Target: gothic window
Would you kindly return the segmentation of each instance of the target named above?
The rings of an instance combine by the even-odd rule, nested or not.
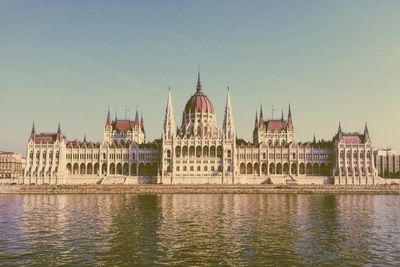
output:
[[[190,171],[194,171],[194,167],[192,166],[190,166]]]
[[[195,150],[194,146],[190,146],[189,151],[189,155],[190,157],[194,156],[195,152]]]
[[[178,157],[180,157],[181,151],[180,145],[179,147],[178,145],[175,149],[175,155]]]
[[[171,156],[171,151],[169,150],[167,150],[167,158],[170,158]]]
[[[227,153],[227,157],[230,158],[231,158],[231,150],[228,150]]]
[[[197,166],[197,171],[201,171],[201,167],[199,166]]]
[[[219,146],[217,148],[217,157],[222,157],[222,148],[223,147]]]

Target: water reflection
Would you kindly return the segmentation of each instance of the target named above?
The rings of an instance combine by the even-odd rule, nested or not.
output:
[[[0,265],[105,265],[216,265],[318,265],[329,263],[333,265],[400,264],[400,212],[398,208],[400,196],[322,195],[179,195],[174,194],[156,195],[100,195],[0,195]]]

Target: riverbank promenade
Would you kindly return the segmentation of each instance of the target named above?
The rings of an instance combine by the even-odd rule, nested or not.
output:
[[[313,185],[306,186],[304,185],[294,185],[290,186],[286,185],[163,185],[160,184],[156,185],[66,185],[4,185],[0,186],[0,194],[92,194],[120,194],[118,193],[127,194],[385,194],[391,194],[400,195],[400,185],[379,185],[373,186],[369,185],[359,186]]]

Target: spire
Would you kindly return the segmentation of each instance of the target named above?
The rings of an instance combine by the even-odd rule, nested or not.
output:
[[[226,138],[229,139],[234,137],[235,133],[235,129],[234,125],[232,107],[231,100],[230,96],[229,87],[227,87],[226,104],[224,117],[223,128],[225,135]]]
[[[261,103],[260,109],[259,124],[259,128],[261,128],[264,122],[263,114],[262,105]]]
[[[256,109],[255,120],[254,128],[257,129],[258,127],[258,113]]]
[[[316,144],[316,139],[315,134],[314,132],[313,140],[313,144]]]
[[[143,132],[144,132],[144,124],[143,113],[141,113],[140,126]]]
[[[111,126],[111,125],[110,110],[108,109],[106,121],[106,126]]]
[[[86,143],[86,134],[84,134],[83,142]]]
[[[289,103],[288,118],[288,122],[287,120],[288,126],[293,126],[292,118],[291,111],[291,107]]]
[[[33,122],[31,133],[30,139],[33,140],[35,139],[35,123]]]
[[[60,123],[59,121],[58,126],[57,134],[61,134],[61,130]]]
[[[197,82],[196,91],[198,93],[202,93],[202,87],[200,79],[200,69],[198,69],[198,78]]]
[[[368,129],[367,122],[365,122],[364,134],[365,140],[369,139],[369,133]]]
[[[176,129],[174,116],[173,111],[172,99],[170,87],[168,89],[168,96],[166,108],[165,113],[164,127],[163,132],[165,137],[167,138],[171,138],[174,136],[175,132]],[[182,122],[182,127],[184,123],[184,115],[183,113]]]
[[[284,121],[284,115],[283,110],[282,108],[281,121]]]
[[[135,125],[139,126],[140,120],[139,122],[138,108],[136,107],[135,119],[134,120]]]
[[[337,135],[338,141],[339,139],[339,142],[342,137],[342,133],[341,124],[339,120],[338,132]]]
[[[115,111],[115,122],[117,122],[117,111]]]
[[[34,135],[35,133],[35,123],[33,122],[31,133],[32,134]]]

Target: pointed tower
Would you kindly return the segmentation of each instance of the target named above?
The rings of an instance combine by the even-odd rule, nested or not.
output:
[[[313,140],[313,144],[316,144],[316,139],[315,134],[314,132]]]
[[[83,142],[86,143],[87,142],[86,139],[86,134],[84,134]]]
[[[293,127],[293,124],[291,112],[291,107],[289,103],[288,117],[287,122],[288,127]]]
[[[110,109],[108,109],[107,114],[105,126],[104,128],[103,139],[104,142],[108,142],[111,143],[111,138],[112,126],[112,122],[110,113]]]
[[[175,135],[175,131],[176,127],[175,122],[173,111],[173,108],[172,99],[170,87],[168,89],[168,96],[166,108],[165,113],[165,117],[163,131],[164,139],[172,139]],[[184,117],[182,120],[183,120],[184,123]]]
[[[259,125],[258,120],[258,112],[256,109],[255,120],[254,129],[255,131],[258,127],[258,123]]]
[[[36,134],[35,129],[35,123],[33,122],[31,133],[30,139],[31,138],[33,141],[34,139]]]
[[[259,128],[262,128],[264,123],[263,112],[262,108],[262,104],[261,103],[260,109],[259,124]]]
[[[284,121],[284,113],[282,108],[281,121]]]
[[[139,117],[138,113],[138,109],[136,107],[136,110],[134,122],[135,127],[139,127],[140,125]]]
[[[235,135],[235,129],[234,125],[232,108],[230,95],[229,91],[229,87],[227,87],[226,105],[225,110],[223,125],[223,129],[225,136],[226,139],[233,139]]]
[[[111,123],[110,110],[108,110],[106,121],[105,126],[105,127],[109,126],[107,127],[111,127]]]
[[[337,135],[338,140],[340,140],[341,139],[343,134],[342,131],[341,124],[339,120],[339,123]]]
[[[196,93],[202,93],[202,88],[200,78],[200,70],[198,70],[198,79],[196,89]]]
[[[144,134],[145,131],[144,128],[144,124],[143,113],[141,115],[140,123],[140,127]]]
[[[61,131],[60,122],[58,123],[57,136],[57,140],[61,141],[62,135]]]
[[[365,122],[364,135],[364,140],[366,141],[370,139],[369,133],[368,129],[367,122]]]

